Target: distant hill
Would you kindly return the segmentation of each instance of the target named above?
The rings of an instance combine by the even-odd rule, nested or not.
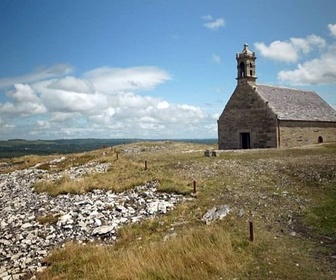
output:
[[[76,153],[94,150],[105,147],[110,147],[123,144],[126,144],[143,141],[163,141],[167,139],[163,139],[101,139],[87,138],[89,139],[69,139],[47,140],[35,140],[13,139],[4,141],[0,141],[0,158],[8,158],[29,155],[38,155],[61,154]],[[175,139],[166,141],[175,141],[196,143],[213,144],[217,143],[217,139]]]

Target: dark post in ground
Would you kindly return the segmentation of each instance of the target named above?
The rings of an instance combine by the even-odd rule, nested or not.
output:
[[[254,240],[254,234],[253,221],[249,221],[249,227],[250,237],[250,241],[253,242]]]

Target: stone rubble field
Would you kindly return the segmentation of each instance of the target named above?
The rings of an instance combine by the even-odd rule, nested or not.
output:
[[[40,164],[30,168],[0,175],[0,279],[6,280],[13,279],[19,279],[26,275],[31,275],[45,267],[43,260],[51,250],[69,241],[92,242],[98,239],[108,243],[116,240],[118,228],[129,223],[134,223],[159,214],[163,214],[172,209],[177,203],[189,199],[179,195],[156,192],[156,182],[151,182],[128,191],[117,194],[111,191],[95,190],[85,194],[69,194],[53,197],[45,193],[37,193],[32,190],[32,185],[40,180],[56,180],[64,176],[74,179],[79,178],[86,174],[94,172],[106,172],[109,164],[88,163],[79,167],[73,167],[62,172],[52,173],[39,168]],[[52,218],[55,222],[39,222],[39,217]],[[60,158],[48,163],[52,164],[64,160],[64,158]]]

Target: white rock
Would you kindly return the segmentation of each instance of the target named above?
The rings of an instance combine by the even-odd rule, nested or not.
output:
[[[148,203],[146,209],[147,207],[147,212],[152,215],[153,214],[159,211],[158,210],[159,202],[157,201],[155,201],[153,202]]]
[[[114,228],[114,226],[104,225],[96,228],[92,231],[92,235],[103,235],[113,232]]]
[[[57,224],[61,226],[61,225],[70,224],[68,223],[73,223],[72,218],[73,217],[69,214],[66,214],[60,217],[58,222]]]
[[[6,246],[10,245],[12,243],[9,241],[4,239],[0,239],[0,244],[2,244]]]
[[[201,219],[203,221],[207,224],[209,224],[214,221],[216,220],[220,220],[227,216],[231,211],[230,207],[227,205],[223,205],[219,207],[214,207],[210,209],[205,213]]]
[[[24,223],[23,225],[22,223],[21,229],[25,229],[33,227],[33,224],[29,223]]]
[[[95,225],[100,226],[102,225],[102,221],[100,219],[96,218],[94,219]]]
[[[47,251],[45,250],[39,250],[38,249],[37,254],[44,256],[48,255],[47,254]]]

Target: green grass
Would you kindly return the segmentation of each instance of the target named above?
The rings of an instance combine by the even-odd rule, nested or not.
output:
[[[305,223],[313,227],[313,230],[319,234],[328,236],[333,239],[336,234],[336,212],[335,208],[336,204],[336,183],[332,184],[327,184],[324,190],[320,193],[319,197],[316,201],[316,205],[312,207],[310,211],[305,218]]]

